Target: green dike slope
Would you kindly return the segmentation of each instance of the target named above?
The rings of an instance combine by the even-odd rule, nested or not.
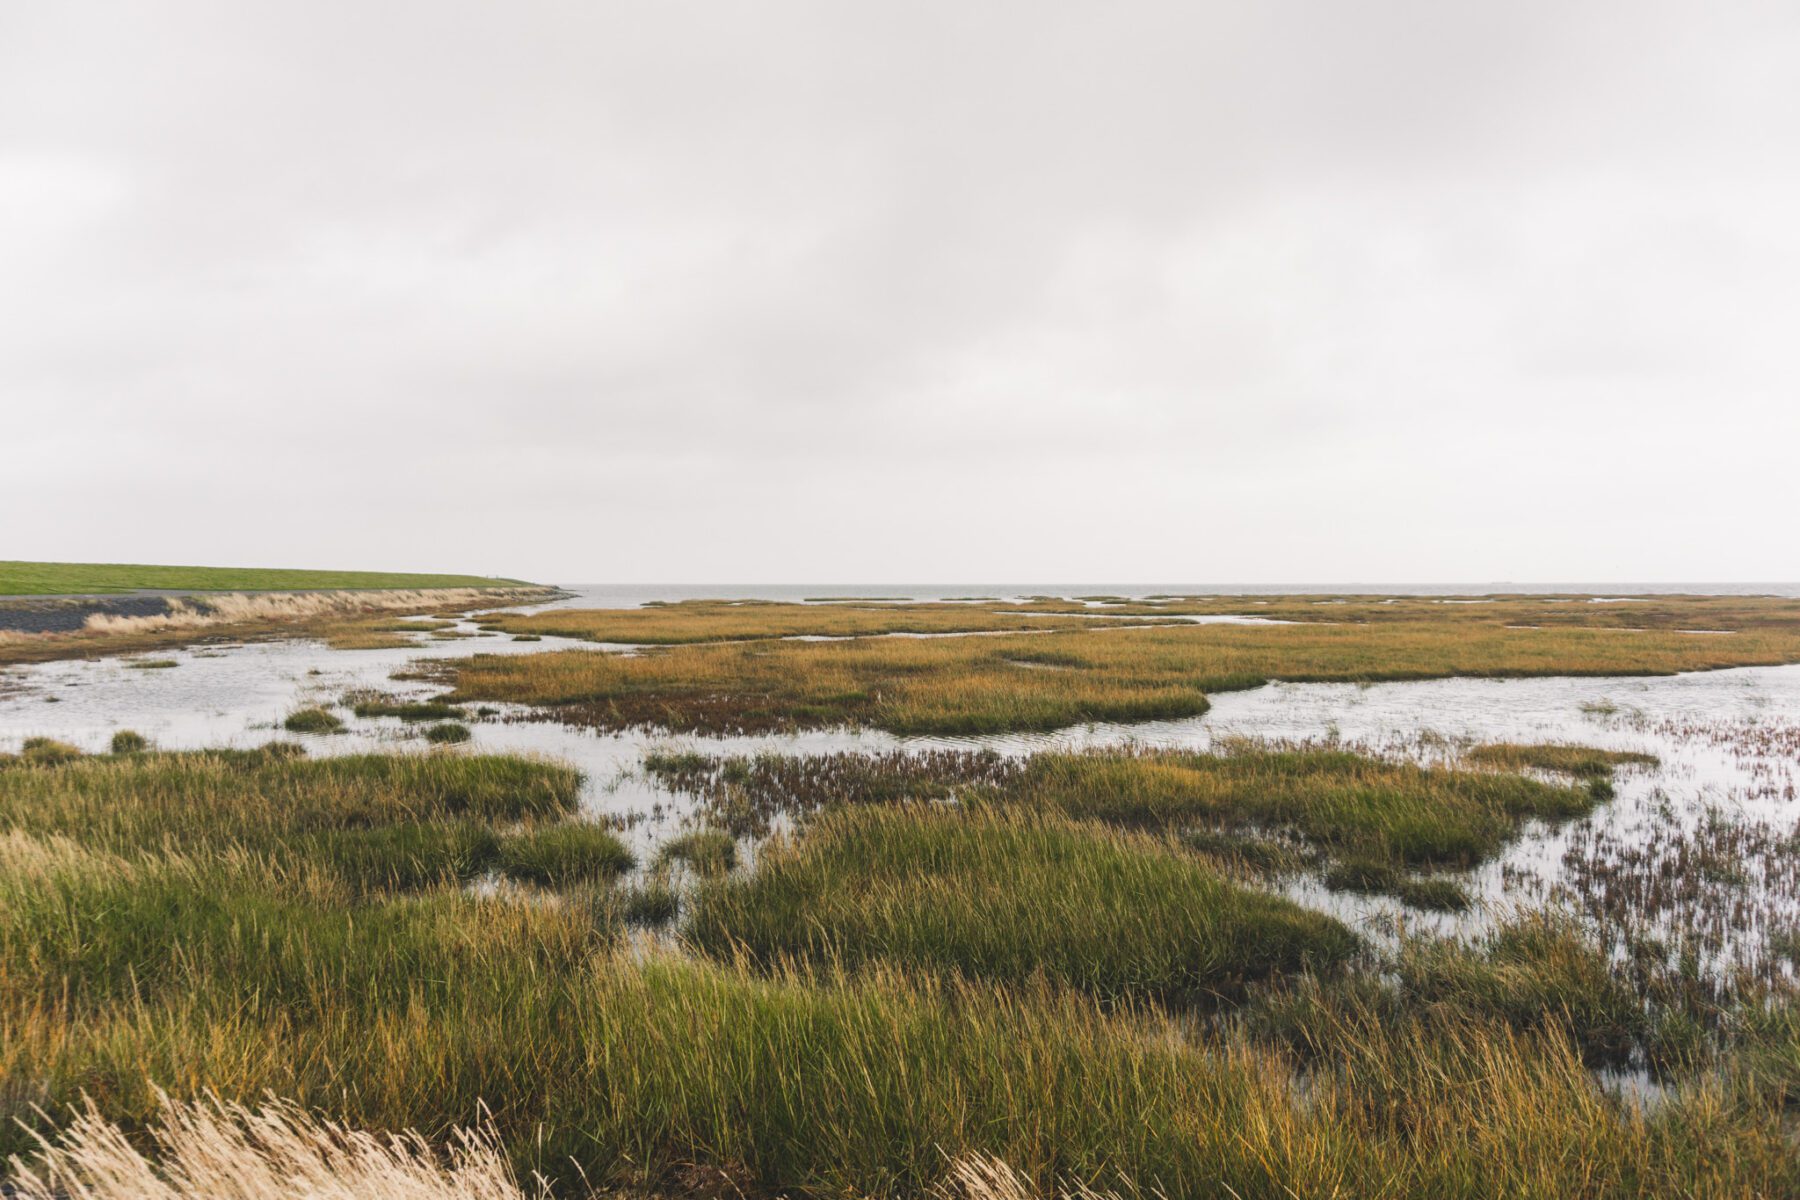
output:
[[[28,562],[0,560],[0,595],[39,595],[117,593],[141,589],[211,591],[379,589],[522,586],[525,580],[472,575],[290,569]]]

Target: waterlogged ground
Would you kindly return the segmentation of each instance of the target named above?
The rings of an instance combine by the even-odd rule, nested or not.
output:
[[[1780,974],[1800,937],[1800,838],[1796,838],[1796,769],[1800,767],[1800,665],[1645,678],[1450,680],[1372,685],[1279,683],[1248,692],[1218,694],[1204,717],[1127,726],[1090,725],[1047,734],[903,738],[876,731],[830,731],[720,738],[596,732],[513,718],[521,711],[497,704],[472,723],[474,750],[536,753],[575,763],[587,776],[585,807],[591,817],[617,824],[645,862],[660,842],[689,825],[695,800],[661,788],[640,769],[646,750],[694,750],[711,756],[988,748],[1005,754],[1128,745],[1202,750],[1233,738],[1343,743],[1380,754],[1444,761],[1481,742],[1572,742],[1657,755],[1660,765],[1621,770],[1615,798],[1587,819],[1555,828],[1533,827],[1498,859],[1462,878],[1484,902],[1458,916],[1411,911],[1391,898],[1328,892],[1315,878],[1297,877],[1280,884],[1295,899],[1344,915],[1377,937],[1400,929],[1477,932],[1513,906],[1560,899],[1635,935],[1655,935],[1715,972],[1738,968]],[[42,734],[99,752],[119,729],[135,729],[163,749],[253,745],[279,737],[287,713],[366,689],[417,699],[439,692],[438,685],[393,679],[418,660],[578,647],[601,653],[632,650],[552,637],[529,643],[486,634],[463,620],[445,637],[422,636],[406,650],[336,651],[306,640],[206,646],[158,654],[174,667],[143,669],[121,659],[54,662],[0,672],[0,751]],[[391,718],[358,719],[342,708],[347,734],[303,739],[315,755],[424,746],[423,727]]]

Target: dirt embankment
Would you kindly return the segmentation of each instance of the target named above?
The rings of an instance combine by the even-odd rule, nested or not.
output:
[[[123,652],[147,647],[138,644],[180,645],[214,636],[308,636],[324,625],[386,614],[463,611],[544,602],[565,594],[547,587],[459,588],[346,591],[167,594],[79,597],[39,597],[0,600],[0,661],[27,661]]]
[[[167,615],[172,597],[160,595],[131,595],[102,597],[11,598],[0,600],[0,631],[24,634],[67,633],[82,630],[91,615],[133,618]]]

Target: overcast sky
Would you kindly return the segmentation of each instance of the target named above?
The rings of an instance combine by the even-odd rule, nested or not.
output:
[[[469,570],[568,582],[1800,580],[1800,4],[1543,2],[821,3],[108,3],[0,2],[0,558]]]

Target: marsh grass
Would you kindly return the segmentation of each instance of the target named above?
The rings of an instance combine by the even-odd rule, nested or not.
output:
[[[398,633],[358,628],[321,631],[327,648],[344,651],[402,649],[414,644],[412,639]]]
[[[987,632],[1041,632],[1048,629],[1083,627],[1084,620],[1049,618],[1024,612],[998,612],[964,605],[875,603],[847,598],[841,602],[796,604],[689,601],[636,609],[555,609],[531,614],[486,612],[479,618],[499,631],[527,635],[554,635],[610,643],[661,645],[802,637],[866,637],[893,634],[930,634]]]
[[[1421,877],[1403,872],[1388,862],[1353,859],[1335,864],[1323,874],[1323,882],[1331,889],[1368,894],[1379,893],[1391,895],[1412,907],[1434,911],[1459,912],[1470,908],[1473,902],[1467,888],[1456,880],[1438,877]]]
[[[1280,835],[1339,857],[1390,864],[1471,866],[1495,854],[1527,819],[1558,820],[1583,815],[1596,803],[1587,789],[1558,786],[1510,774],[1422,766],[1329,749],[1242,746],[1215,753],[1119,751],[1032,756],[1024,773],[1000,793],[1010,799],[1116,825],[1148,829],[1200,828]]]
[[[1654,1007],[1629,986],[1592,934],[1566,917],[1535,914],[1507,921],[1477,946],[1422,940],[1409,943],[1400,958],[1399,975],[1413,1002],[1497,1018],[1518,1029],[1540,1028],[1552,1022],[1564,1026],[1588,1062],[1624,1064],[1653,1040]]]
[[[412,1129],[393,1135],[355,1130],[311,1114],[292,1102],[267,1099],[254,1108],[209,1097],[183,1104],[159,1092],[157,1121],[149,1129],[149,1154],[89,1101],[27,1160],[18,1159],[12,1195],[25,1200],[235,1200],[481,1200],[551,1200],[552,1192],[542,1178],[521,1188],[491,1125],[453,1130],[441,1151]],[[1039,1200],[1039,1190],[1004,1161],[967,1154],[951,1164],[946,1178],[932,1193],[933,1200]],[[1051,1200],[1119,1200],[1075,1182],[1058,1188]]]
[[[664,842],[659,851],[659,861],[664,863],[683,862],[700,875],[718,875],[731,871],[737,864],[737,840],[730,832],[714,829],[700,829],[677,835]]]
[[[343,732],[345,728],[344,721],[327,709],[315,706],[300,709],[288,715],[283,722],[283,727],[290,732],[306,734],[334,734]]]
[[[988,751],[908,750],[874,754],[844,753],[806,756],[769,754],[750,757],[713,757],[692,752],[650,751],[644,757],[644,770],[666,788],[698,797],[710,819],[734,834],[762,837],[779,817],[799,817],[830,807],[894,802],[909,799],[948,799],[979,787],[1003,786],[1024,771],[1023,761]]]
[[[1472,747],[1464,756],[1469,763],[1515,772],[1533,770],[1568,775],[1586,779],[1609,779],[1620,766],[1655,766],[1658,758],[1648,753],[1608,750],[1572,744],[1551,743],[1539,744],[1495,743]]]
[[[452,622],[434,619],[398,618],[377,615],[327,623],[313,630],[314,634],[323,638],[329,648],[337,650],[355,650],[403,648],[417,644],[416,635],[434,635],[450,626]]]
[[[1213,860],[1240,868],[1259,875],[1293,874],[1317,866],[1319,854],[1295,839],[1239,830],[1204,827],[1184,830],[1178,838],[1184,846]]]
[[[947,674],[931,647],[1011,641],[1003,638],[786,643],[684,647],[633,657],[577,651],[508,656],[484,656],[434,668],[456,683],[451,701],[488,700],[550,705],[546,718],[606,728],[657,726],[677,731],[750,732],[846,724],[871,724],[901,732],[1001,732],[1011,729],[1049,729],[1088,720],[1146,720],[1198,715],[1208,706],[1196,683],[1133,679],[1125,674],[1075,678],[1023,667],[995,650],[963,651],[965,666]],[[795,648],[820,655],[789,659]]]
[[[427,727],[424,736],[430,742],[436,744],[461,744],[471,740],[472,732],[467,726],[456,722],[443,722]]]
[[[717,645],[673,645],[631,657],[572,650],[526,655],[478,656],[441,669],[456,684],[456,699],[511,701],[549,707],[552,719],[610,729],[655,725],[675,731],[746,732],[843,724],[870,725],[903,734],[961,734],[1053,729],[1095,721],[1136,721],[1196,716],[1207,709],[1206,693],[1259,686],[1271,680],[1373,682],[1463,676],[1630,675],[1800,661],[1800,605],[1781,605],[1728,637],[1697,638],[1671,627],[1574,624],[1520,630],[1473,613],[1487,606],[1439,606],[1428,612],[1416,605],[1380,619],[1271,625],[1189,625],[1095,629],[1095,621],[1067,616],[1070,628],[1012,611],[997,616],[1037,631],[987,637],[897,638],[818,642],[764,640]],[[774,638],[784,622],[816,631],[820,620],[966,622],[983,611],[954,605],[857,610],[830,606],[670,606],[625,612],[564,610],[535,615],[574,635],[689,643],[727,634]]]
[[[1272,896],[1237,886],[1161,840],[1019,811],[910,807],[841,809],[818,817],[800,840],[765,844],[753,876],[705,884],[694,897],[686,934],[695,945],[726,958],[741,950],[764,964],[794,956],[851,966],[879,960],[960,973],[969,978],[1021,983],[1041,973],[1111,1001],[1142,999],[1187,1003],[1206,1002],[1272,973],[1336,968],[1356,952],[1357,938],[1335,920]]]
[[[120,730],[115,732],[110,740],[110,750],[113,755],[141,753],[149,748],[149,741],[141,734],[131,730]]]
[[[1430,865],[1471,867],[1496,853],[1530,819],[1560,821],[1587,813],[1601,798],[1589,787],[1563,786],[1497,770],[1427,767],[1328,748],[1255,743],[1226,746],[1215,752],[1104,750],[1008,757],[988,751],[896,751],[879,754],[781,755],[715,758],[691,752],[655,751],[645,754],[644,770],[666,787],[698,797],[710,818],[732,832],[760,837],[780,818],[803,818],[830,809],[918,800],[974,799],[1055,812],[1130,829],[1175,833],[1193,851],[1275,874],[1306,869],[1329,857],[1339,861],[1338,886],[1351,886],[1350,866],[1364,873],[1358,890],[1405,891],[1414,899],[1453,903],[1451,886],[1418,880],[1408,869]]]
[[[362,718],[395,717],[405,721],[443,720],[462,717],[463,711],[459,707],[436,700],[422,701],[402,701],[379,693],[359,692],[344,696],[344,703],[350,705],[355,715]]]
[[[623,890],[618,897],[618,909],[621,919],[632,925],[650,928],[661,928],[673,922],[680,913],[680,900],[678,892],[665,875],[658,875]]]
[[[634,858],[614,832],[594,824],[566,823],[510,835],[499,845],[498,864],[508,877],[549,887],[565,887],[578,883],[611,879],[632,869]]]
[[[1489,933],[1472,940],[1404,937],[1388,975],[1278,981],[1239,1012],[1241,1022],[1306,1057],[1338,1053],[1346,1028],[1378,1023],[1392,1033],[1426,1024],[1450,1029],[1499,1024],[1524,1035],[1552,1033],[1589,1065],[1644,1069],[1668,1081],[1732,1070],[1736,1057],[1748,1047],[1751,1060],[1781,1040],[1794,1011],[1792,986],[1749,991],[1730,1004],[1692,983],[1680,965],[1656,958],[1654,947],[1639,948],[1650,959],[1623,963],[1596,929],[1565,912],[1524,911],[1504,917]]]
[[[440,1130],[479,1119],[481,1095],[515,1163],[612,1185],[682,1191],[685,1181],[710,1180],[730,1194],[898,1198],[956,1184],[955,1162],[973,1154],[1006,1160],[1036,1196],[1074,1179],[1126,1194],[1290,1199],[1296,1195],[1429,1197],[1711,1195],[1790,1195],[1800,1176],[1776,1108],[1713,1084],[1676,1092],[1650,1115],[1600,1094],[1570,1042],[1553,1028],[1526,1034],[1500,1022],[1392,1025],[1342,1001],[1313,1014],[1321,1045],[1302,1079],[1288,1055],[1231,1036],[1200,1038],[1152,1009],[1111,1009],[1040,982],[1007,988],[873,968],[853,976],[786,969],[767,974],[656,955],[634,961],[608,952],[561,960],[537,947],[529,970],[505,939],[542,939],[565,912],[473,905],[462,924],[470,950],[440,987],[364,1007],[345,986],[336,1007],[298,1021],[239,1004],[211,1013],[202,995],[59,1025],[52,1010],[12,1022],[5,1066],[105,1088],[97,1103],[126,1130],[155,1123],[162,1106],[142,1074],[220,1079],[225,1098],[255,1099],[263,1085],[359,1125]]]
[[[479,892],[460,887],[461,856],[559,822],[575,807],[579,780],[566,769],[504,757],[405,755],[310,759],[270,750],[96,757],[0,773],[0,1153],[26,1153],[84,1093],[121,1132],[136,1138],[166,1117],[159,1093],[259,1104],[268,1091],[351,1128],[422,1131],[434,1141],[487,1115],[515,1170],[617,1188],[889,1200],[957,1186],[956,1163],[972,1155],[1007,1162],[1033,1196],[1078,1182],[1127,1195],[1479,1197],[1795,1194],[1800,1173],[1783,1121],[1779,1021],[1766,1016],[1768,1061],[1753,1086],[1729,1071],[1695,1076],[1651,1113],[1608,1099],[1585,1070],[1583,1045],[1620,1017],[1604,1002],[1579,1024],[1543,1016],[1572,1010],[1599,977],[1534,949],[1442,963],[1422,951],[1390,991],[1367,975],[1339,971],[1314,984],[1284,971],[1319,947],[1334,955],[1350,937],[1327,920],[1219,880],[1178,843],[1024,810],[860,806],[828,811],[773,866],[764,894],[727,879],[701,884],[721,932],[790,904],[815,916],[812,943],[791,923],[769,928],[770,957],[700,961],[620,944],[614,919],[668,919],[673,893]],[[1266,966],[1284,972],[1261,986],[1316,997],[1308,1006],[1250,999],[1244,1020],[1214,1024],[1168,1014],[1141,996],[1205,991]],[[1509,973],[1572,981],[1533,993]],[[812,871],[830,888],[781,893]],[[1408,1007],[1403,986],[1439,999]]]
[[[1800,599],[1766,596],[1664,595],[1624,597],[1629,603],[1603,603],[1584,595],[1493,594],[1476,596],[1322,595],[1291,595],[1154,597],[1108,602],[1103,611],[1109,614],[1170,618],[1181,616],[1248,616],[1309,624],[1390,624],[1455,626],[1472,629],[1510,626],[1527,633],[1571,629],[1612,629],[1641,631],[1742,633],[1794,627],[1800,620]],[[1077,601],[1043,596],[1022,604],[993,606],[999,611],[1068,614],[1094,610]]]
[[[33,1104],[56,1106],[89,1094],[108,1116],[136,1124],[154,1115],[152,1081],[189,1089],[213,1085],[239,1098],[255,1098],[265,1087],[307,1081],[287,1093],[341,1110],[349,1086],[388,1129],[396,1097],[365,1072],[431,1013],[460,1029],[454,1011],[505,1010],[518,998],[521,979],[573,978],[612,937],[606,905],[490,903],[462,889],[465,881],[500,866],[552,886],[617,870],[620,846],[556,832],[577,801],[579,777],[567,768],[512,758],[369,755],[313,761],[273,747],[267,750],[87,757],[37,769],[0,772],[0,1125],[0,1149],[28,1149],[15,1117],[40,1125]],[[474,1121],[487,1088],[479,1071],[451,1089]],[[421,1076],[408,1086],[429,1090],[444,1082]],[[395,1080],[411,1069],[395,1058]],[[454,1121],[422,1121],[436,1131]]]
[[[47,737],[35,736],[24,739],[16,761],[29,766],[53,767],[76,761],[83,757],[83,752],[76,746]]]
[[[1474,901],[1467,887],[1459,881],[1441,877],[1422,877],[1412,876],[1401,879],[1393,889],[1392,894],[1405,903],[1415,908],[1431,911],[1450,912],[1462,912],[1472,908]]]
[[[140,670],[163,669],[170,669],[175,668],[179,665],[176,660],[168,659],[135,659],[123,663],[127,668]]]
[[[65,836],[113,854],[165,853],[199,861],[240,858],[267,868],[277,879],[307,873],[332,876],[341,887],[364,892],[392,881],[463,877],[487,863],[479,836],[515,822],[558,822],[574,810],[580,776],[565,766],[494,756],[354,755],[308,761],[280,743],[258,751],[154,752],[109,758],[88,757],[41,772],[9,771],[0,776],[0,826],[36,836]]]
[[[159,1108],[148,1131],[150,1153],[143,1152],[129,1131],[108,1119],[90,1097],[53,1139],[47,1137],[28,1158],[15,1158],[12,1196],[24,1200],[290,1200],[304,1196],[308,1200],[527,1200],[492,1128],[479,1126],[450,1133],[446,1152],[436,1149],[414,1130],[391,1136],[351,1129],[308,1112],[290,1101],[266,1100],[254,1108],[209,1097],[183,1103],[156,1091]],[[528,1194],[548,1200],[549,1191],[540,1181]]]

